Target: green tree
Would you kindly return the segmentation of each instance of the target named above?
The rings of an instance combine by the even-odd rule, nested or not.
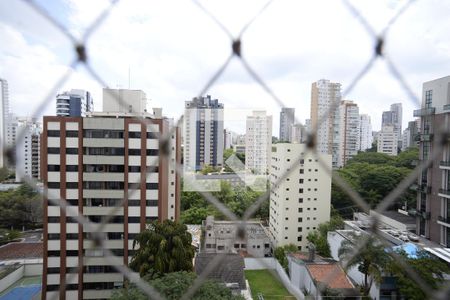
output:
[[[201,224],[203,220],[205,220],[207,216],[211,215],[215,216],[215,217],[220,215],[216,209],[209,205],[205,206],[207,207],[197,207],[195,206],[190,208],[186,210],[181,213],[181,222],[185,224]]]
[[[195,273],[185,272],[174,272],[163,275],[161,278],[152,279],[148,276],[144,278],[152,286],[164,297],[169,300],[180,299],[187,291],[197,277]],[[220,283],[212,280],[205,280],[203,283],[193,296],[192,299],[199,300],[221,300],[219,299],[229,300],[242,299],[242,297],[232,295],[230,290]],[[130,287],[117,290],[112,295],[112,300],[143,300],[148,298],[143,292],[133,285],[130,285]]]
[[[292,244],[288,244],[286,245],[281,247],[277,247],[274,252],[274,255],[275,257],[283,268],[287,271],[288,271],[288,263],[287,254],[298,251],[298,249],[296,245]]]
[[[347,270],[353,267],[358,266],[359,271],[364,274],[363,293],[366,297],[368,295],[373,281],[380,282],[382,270],[386,267],[388,263],[389,255],[385,252],[383,244],[373,235],[359,234],[361,235],[351,234],[351,238],[343,241],[338,251],[338,255],[341,261],[346,262]],[[365,246],[358,249],[357,253],[354,253],[355,249],[355,245],[360,245],[365,242]]]
[[[399,167],[403,167],[407,168],[412,169],[415,167],[414,162],[418,160],[419,156],[419,151],[418,147],[411,147],[402,152],[397,156],[395,158],[394,165]]]
[[[133,242],[133,248],[139,246],[134,255],[130,264],[131,268],[136,271],[142,276],[147,275],[151,277],[166,273],[180,271],[192,271],[193,267],[192,260],[194,256],[194,248],[191,244],[192,240],[192,236],[187,230],[186,225],[168,220],[161,222],[156,221],[149,224],[147,229],[138,234],[136,238]]]
[[[315,245],[317,253],[325,257],[330,257],[331,255],[330,247],[327,240],[327,236],[328,232],[343,228],[343,220],[341,216],[337,212],[333,211],[332,216],[329,221],[318,225],[318,229],[310,232],[307,237],[307,240]]]
[[[438,259],[430,255],[425,251],[419,251],[417,254],[417,258],[409,258],[405,252],[401,252],[400,254],[405,262],[417,273],[423,283],[435,290],[441,287],[444,281],[444,274],[449,274],[450,270],[449,267]],[[396,282],[401,295],[407,299],[418,300],[427,298],[427,296],[421,288],[410,276],[411,276],[405,268],[397,260],[391,259],[385,270],[396,277]]]

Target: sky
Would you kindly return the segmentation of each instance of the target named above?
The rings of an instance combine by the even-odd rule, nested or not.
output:
[[[192,0],[149,1],[123,0],[118,2],[104,21],[89,37],[86,44],[89,64],[108,87],[142,89],[149,100],[148,108],[162,107],[165,116],[176,118],[183,114],[184,102],[198,95],[210,79],[230,55],[231,47],[230,37]],[[328,79],[342,84],[342,89],[346,90],[356,75],[373,55],[374,40],[345,5],[345,1],[333,0],[299,1],[295,0],[275,0],[242,35],[242,54],[249,64],[274,92],[286,107],[295,107],[297,120],[303,123],[309,117],[311,84],[320,79]],[[103,83],[96,81],[82,65],[74,69],[68,67],[75,58],[72,41],[33,9],[23,0],[0,1],[0,77],[8,80],[9,85],[11,109],[16,115],[55,115],[55,93],[75,88],[88,90],[93,94],[95,111],[101,111]],[[387,32],[384,51],[394,63],[417,98],[421,99],[422,83],[449,75],[450,71],[450,0],[416,0]],[[206,93],[225,104],[225,127],[237,132],[245,132],[245,117],[253,110],[265,110],[273,116],[273,135],[278,135],[280,104],[273,100],[246,71],[235,57],[223,74]],[[403,103],[403,127],[413,118],[413,110],[420,107],[420,103],[414,102],[391,74],[383,59],[378,59],[371,69],[344,99],[356,101],[361,112],[371,115],[374,130],[380,130],[382,111],[389,110],[390,103]],[[78,40],[82,39],[84,32],[109,4],[107,0],[40,0],[34,2]],[[207,0],[199,2],[224,25],[233,36],[237,36],[245,24],[265,5],[266,1]],[[359,10],[376,32],[381,32],[392,17],[406,2],[394,0],[348,0]],[[57,90],[50,90],[67,71],[72,71],[70,76]],[[43,99],[49,99],[45,107],[36,114],[36,110]]]

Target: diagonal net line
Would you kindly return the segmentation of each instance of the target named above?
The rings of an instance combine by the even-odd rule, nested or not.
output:
[[[110,14],[112,10],[115,6],[120,0],[109,0],[110,3],[108,7],[104,9],[84,32],[82,40],[85,42],[89,39],[91,35],[97,28],[103,24],[106,19]]]

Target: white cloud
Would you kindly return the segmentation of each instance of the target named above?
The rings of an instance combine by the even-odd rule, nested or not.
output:
[[[128,70],[131,69],[131,87],[144,90],[151,101],[149,107],[162,106],[166,115],[176,116],[183,112],[184,101],[195,96],[224,61],[231,51],[230,42],[226,34],[191,1],[142,1],[132,0],[119,2],[105,21],[93,34],[87,45],[90,64],[111,87],[128,87]],[[340,1],[287,1],[274,2],[254,23],[243,36],[242,45],[243,55],[286,105],[296,107],[297,117],[302,121],[309,116],[311,82],[324,78],[343,83],[344,90],[372,55],[374,43],[361,25]],[[32,103],[37,103],[64,71],[73,54],[72,46],[43,19],[35,16],[33,11],[23,9],[15,15],[0,14],[0,41],[4,46],[0,51],[0,75],[10,81],[13,110],[31,114]],[[398,66],[416,94],[420,95],[422,82],[447,75],[450,68],[450,43],[446,33],[450,30],[450,21],[446,16],[450,4],[445,1],[432,0],[414,3],[390,30],[386,42],[386,51]],[[414,106],[408,99],[407,95],[380,60],[347,97],[359,103],[361,113],[370,113],[375,129],[380,127],[381,112],[388,109],[391,103],[400,102],[404,104],[404,124],[411,119]],[[278,132],[279,107],[246,73],[236,59],[209,92],[214,97],[221,99],[227,107],[235,109],[265,108],[274,118],[274,133]],[[203,5],[213,13],[235,36],[250,18],[264,5],[265,1],[202,1]],[[109,1],[65,0],[58,4],[67,11],[64,23],[75,36],[80,36],[89,25],[108,5]],[[406,1],[366,1],[353,1],[376,31],[380,31],[395,12]],[[96,109],[101,109],[101,86],[81,69],[60,89],[85,88],[92,92],[96,101]],[[55,8],[44,2],[51,14]],[[54,111],[54,104],[49,104],[48,113]]]

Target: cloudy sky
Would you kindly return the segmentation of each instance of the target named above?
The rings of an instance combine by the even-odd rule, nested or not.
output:
[[[157,1],[121,0],[113,9],[102,25],[92,33],[87,43],[89,63],[109,87],[129,88],[129,69],[131,88],[144,90],[150,100],[149,107],[162,107],[165,115],[175,118],[182,113],[185,101],[197,95],[230,54],[230,38],[192,1]],[[275,92],[287,107],[296,107],[296,117],[302,122],[309,117],[311,83],[323,78],[342,83],[343,91],[372,56],[374,42],[358,21],[340,0],[317,0],[313,1],[275,0],[249,28],[242,37],[242,51],[251,66]],[[11,108],[18,115],[31,115],[61,76],[66,73],[75,56],[71,40],[22,0],[0,1],[0,77],[9,80]],[[387,34],[385,51],[394,62],[415,94],[420,98],[422,82],[450,75],[450,1],[418,0],[404,13]],[[274,116],[274,136],[278,133],[280,106],[250,77],[237,59],[233,59],[228,68],[207,93],[221,100],[229,110],[226,114],[226,127],[243,132],[242,119],[252,109],[264,109]],[[345,98],[357,102],[361,112],[371,114],[374,130],[379,130],[382,110],[388,110],[391,103],[399,102],[403,103],[403,123],[413,119],[412,112],[417,106],[392,76],[383,60],[378,60],[372,69]],[[99,0],[40,0],[35,2],[77,39],[81,39],[85,30],[110,2]],[[235,37],[241,29],[264,5],[266,1],[224,1],[208,0],[200,3],[216,16]],[[363,1],[352,0],[354,4],[378,33],[389,20],[406,2],[397,0]],[[91,91],[94,97],[96,110],[101,110],[102,84],[93,79],[83,66],[78,66],[58,91],[79,87]],[[41,114],[55,114],[55,95],[50,93],[51,99]]]

